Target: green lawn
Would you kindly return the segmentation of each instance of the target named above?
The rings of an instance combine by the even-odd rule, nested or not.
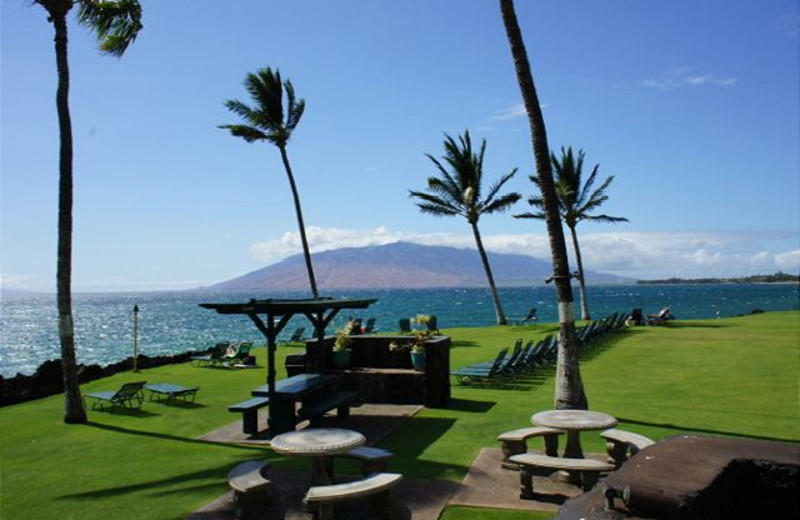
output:
[[[66,426],[62,422],[62,395],[0,409],[0,517],[17,519],[70,518],[180,519],[226,491],[225,474],[237,461],[264,456],[264,448],[215,444],[193,439],[239,418],[225,408],[249,395],[250,389],[263,383],[266,370],[221,370],[197,368],[184,364],[119,375],[85,385],[83,392],[116,389],[124,382],[140,379],[200,386],[196,407],[181,408],[146,403],[141,414],[130,415],[90,412],[90,424]],[[581,369],[591,409],[607,412],[621,419],[620,427],[657,439],[683,432],[800,441],[800,407],[797,400],[800,377],[800,312],[777,312],[737,318],[703,321],[680,321],[669,327],[641,327],[614,336],[585,352]],[[453,406],[445,410],[425,409],[381,444],[398,455],[391,468],[413,477],[460,480],[481,447],[497,447],[496,434],[527,425],[533,412],[553,407],[553,369],[541,371],[512,389],[477,389],[453,386]],[[453,336],[452,367],[491,359],[500,347],[511,345],[516,338],[536,339],[555,329],[553,325],[449,329],[444,332]],[[532,519],[531,514],[458,507],[446,510],[442,520],[473,518]],[[590,451],[604,451],[600,437],[587,433],[583,446]],[[274,457],[280,467],[303,467],[303,461]],[[280,365],[286,354],[298,352],[297,348],[279,348]],[[256,349],[260,364],[264,365],[264,349]]]

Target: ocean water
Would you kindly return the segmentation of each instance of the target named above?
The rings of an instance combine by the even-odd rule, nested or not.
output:
[[[78,363],[107,365],[133,355],[133,307],[139,306],[140,353],[151,356],[205,349],[220,340],[252,340],[260,344],[265,340],[246,316],[224,315],[199,307],[199,303],[244,302],[251,298],[287,298],[308,297],[306,293],[263,294],[183,292],[153,292],[149,293],[117,293],[75,294],[73,300]],[[754,310],[795,310],[800,308],[800,296],[797,284],[775,285],[754,284],[750,285],[633,285],[591,286],[587,288],[592,317],[599,318],[615,312],[629,312],[634,308],[642,308],[645,313],[655,313],[668,304],[678,319],[700,319],[747,314]],[[329,295],[339,298],[378,298],[377,302],[365,311],[356,311],[355,317],[375,317],[379,331],[396,331],[399,318],[423,314],[436,314],[440,328],[492,325],[495,321],[494,310],[487,288],[462,289],[364,290],[342,291]],[[18,373],[32,374],[44,360],[60,358],[55,295],[3,294],[0,303],[0,376],[11,377]],[[557,322],[557,305],[553,286],[500,288],[500,296],[508,320],[522,319],[531,307],[537,307],[540,322]],[[307,337],[312,331],[306,318],[297,316],[288,324],[283,333],[287,338],[296,327],[305,327]],[[334,320],[333,328],[341,326],[348,317],[345,311]],[[579,316],[578,291],[575,287],[576,312]]]

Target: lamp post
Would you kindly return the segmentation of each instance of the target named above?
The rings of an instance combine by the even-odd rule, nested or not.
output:
[[[133,310],[134,314],[134,341],[133,364],[133,371],[138,373],[138,366],[139,338],[139,310],[138,305],[135,305]]]

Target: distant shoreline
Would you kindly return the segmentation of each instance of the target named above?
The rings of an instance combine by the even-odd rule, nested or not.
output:
[[[690,279],[673,278],[657,280],[637,280],[636,285],[724,285],[747,284],[763,284],[767,285],[780,284],[796,284],[800,283],[800,276],[787,274],[779,272],[771,275],[756,275],[744,277],[728,278],[712,278]]]

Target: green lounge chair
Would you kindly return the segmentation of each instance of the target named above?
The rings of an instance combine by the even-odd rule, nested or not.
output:
[[[403,334],[411,333],[412,331],[410,324],[410,319],[408,318],[403,318],[399,319],[399,324],[400,332]]]
[[[105,405],[110,405],[112,411],[115,406],[120,406],[124,408],[131,409],[141,408],[144,398],[142,390],[146,382],[141,381],[137,382],[124,383],[118,391],[111,391],[97,392],[84,395],[84,404],[87,398],[92,400],[92,409],[100,408],[103,411]]]
[[[242,364],[248,358],[253,347],[253,342],[243,342],[234,346],[234,352],[231,354],[224,355],[220,360],[218,364],[224,366],[232,366]]]
[[[204,355],[192,356],[190,359],[193,365],[198,366],[207,366],[218,362],[224,355],[230,344],[227,340],[216,344],[210,354]]]

